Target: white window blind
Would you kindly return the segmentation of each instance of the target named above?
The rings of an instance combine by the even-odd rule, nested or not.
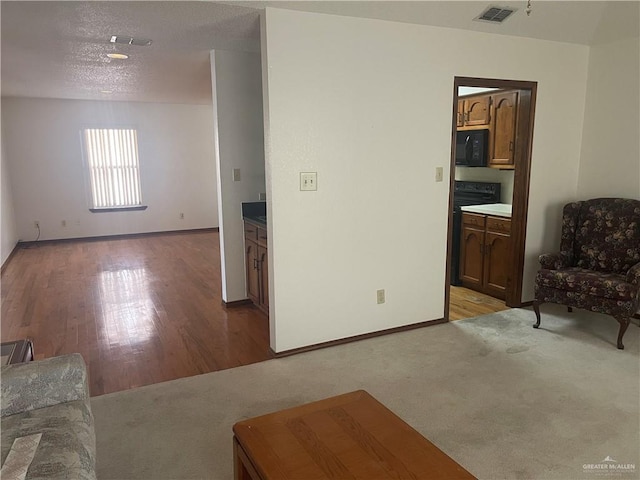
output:
[[[137,141],[137,134],[135,129],[84,129],[84,141],[90,177],[93,208],[120,208],[141,206],[140,174]]]

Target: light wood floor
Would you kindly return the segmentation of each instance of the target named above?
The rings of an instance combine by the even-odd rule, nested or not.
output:
[[[44,358],[74,352],[80,352],[88,365],[91,395],[95,396],[140,386],[262,361],[270,358],[268,318],[252,305],[225,309],[221,303],[219,233],[214,231],[185,233],[176,233],[120,239],[37,244],[17,251],[2,273],[1,296],[2,300],[0,337],[4,341],[26,338],[33,339],[36,358]]]
[[[452,321],[479,316],[510,309],[506,305],[504,301],[463,287],[451,285],[450,290],[450,301],[449,320]]]

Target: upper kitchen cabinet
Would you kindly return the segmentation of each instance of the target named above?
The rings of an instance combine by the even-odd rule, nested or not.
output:
[[[488,130],[487,166],[499,169],[514,169],[518,159],[526,155],[530,102],[530,92],[523,90],[502,90],[488,94],[486,93],[458,98],[458,109],[456,118],[457,130],[462,131],[484,129]]]
[[[491,99],[490,95],[485,95],[481,96],[476,96],[458,100],[457,125],[459,127],[488,127],[490,124],[490,109]]]
[[[518,91],[514,91],[492,95],[492,116],[493,120],[490,134],[492,139],[489,160],[489,165],[501,168],[513,168],[515,164],[516,140],[516,129],[518,109]]]

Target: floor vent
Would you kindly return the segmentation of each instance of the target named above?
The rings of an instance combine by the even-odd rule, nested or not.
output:
[[[483,13],[478,16],[475,20],[484,21],[495,23],[501,23],[513,13],[517,10],[515,9],[508,8],[489,6]]]

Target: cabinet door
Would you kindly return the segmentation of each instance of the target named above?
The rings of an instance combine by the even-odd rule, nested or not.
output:
[[[465,117],[464,122],[465,126],[470,126],[489,125],[490,121],[490,105],[491,97],[487,95],[485,96],[476,97],[465,99],[464,104]]]
[[[246,275],[246,281],[247,295],[254,303],[258,304],[260,300],[259,278],[258,261],[258,247],[256,243],[250,240],[245,237],[245,253]]]
[[[492,143],[489,163],[491,166],[508,167],[513,167],[515,164],[515,150],[517,110],[518,92],[509,92],[501,94],[492,95],[493,122],[492,127]]]
[[[458,100],[458,103],[456,115],[456,123],[457,127],[462,127],[464,124],[464,100]]]
[[[482,286],[483,274],[484,231],[484,228],[479,228],[467,225],[463,225],[462,229],[460,259],[460,276],[464,286],[476,290],[480,290]]]
[[[505,299],[507,284],[508,265],[510,242],[510,234],[488,231],[487,230],[485,238],[485,247],[484,284],[485,292],[490,295],[503,299]]]
[[[258,247],[258,253],[260,284],[260,303],[264,309],[268,312],[269,307],[268,268],[268,252],[266,248],[262,247]]]

